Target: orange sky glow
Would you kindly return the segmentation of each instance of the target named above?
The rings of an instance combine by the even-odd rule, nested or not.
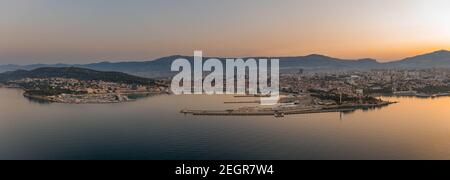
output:
[[[250,0],[246,1],[236,0],[219,1],[197,0],[185,1],[173,0],[131,1],[109,0],[0,0],[0,64],[61,63],[86,63],[104,61],[124,61],[149,60],[164,56],[179,54],[191,56],[194,50],[203,50],[206,56],[301,56],[311,54],[321,54],[346,59],[374,58],[380,61],[391,61],[443,49],[450,50],[450,0],[387,0],[369,1],[347,0],[338,1],[332,0]]]

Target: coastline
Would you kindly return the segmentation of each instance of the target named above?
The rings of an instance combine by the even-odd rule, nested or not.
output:
[[[397,94],[392,93],[384,94],[374,94],[376,98],[377,97],[408,97],[425,98],[431,98],[446,97],[450,97],[450,92],[445,93],[429,94],[414,93],[416,94],[401,94],[397,93]]]
[[[160,94],[155,93],[131,93],[121,94],[122,98],[114,99],[116,100],[108,99],[102,99],[97,97],[95,98],[89,97],[89,95],[78,95],[78,97],[82,97],[84,98],[70,99],[72,100],[66,99],[57,99],[54,97],[35,95],[28,93],[25,91],[23,94],[24,97],[35,100],[43,101],[51,103],[66,104],[112,104],[123,103],[132,102],[137,100],[141,97],[133,98],[129,98],[129,96],[139,96],[146,97],[158,95]],[[98,96],[108,96],[112,97],[113,96],[117,96],[117,94],[98,94]]]
[[[282,108],[278,109],[274,108],[266,109],[261,109],[263,108],[249,110],[247,109],[220,110],[183,110],[179,112],[185,114],[190,114],[196,116],[268,116],[283,117],[286,115],[309,114],[321,113],[338,112],[349,112],[354,111],[360,109],[366,109],[384,107],[398,102],[389,102],[385,101],[377,104],[373,104],[343,105],[328,106],[320,107],[314,107],[302,108],[298,107],[290,108]]]

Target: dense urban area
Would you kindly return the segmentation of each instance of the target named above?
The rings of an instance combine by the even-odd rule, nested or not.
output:
[[[35,99],[61,103],[111,103],[131,101],[137,97],[165,93],[169,93],[168,89],[162,86],[149,86],[134,84],[129,84],[110,82],[92,80],[88,81],[74,79],[60,78],[27,78],[8,82],[9,87],[25,88],[24,96]]]
[[[281,86],[283,91],[289,93],[306,93],[312,91],[318,91],[338,94],[342,93],[351,97],[369,96],[376,95],[396,95],[407,96],[430,97],[443,95],[447,95],[450,90],[450,69],[425,69],[423,70],[381,70],[359,71],[350,71],[329,73],[305,73],[300,69],[298,73],[284,74],[281,77]]]
[[[279,105],[271,108],[258,106],[250,107],[243,107],[238,109],[213,111],[195,110],[183,110],[182,113],[198,115],[274,115],[281,118],[285,115],[296,114],[330,112],[338,112],[353,111],[357,109],[366,109],[383,107],[395,103],[381,100],[379,96],[411,96],[425,98],[430,98],[442,96],[448,96],[450,91],[450,69],[422,69],[418,70],[392,69],[353,71],[320,72],[312,71],[305,71],[300,68],[297,72],[291,73],[284,73],[280,75],[280,86],[282,94]],[[246,103],[237,101],[233,103]],[[257,100],[252,103],[258,103]]]
[[[279,105],[272,107],[243,107],[231,110],[210,111],[202,110],[185,110],[181,112],[199,115],[273,115],[281,117],[288,114],[314,113],[340,111],[349,111],[364,108],[373,108],[385,106],[396,102],[386,102],[377,97],[384,96],[411,96],[427,98],[442,96],[448,96],[450,91],[450,69],[442,69],[400,70],[402,69],[381,70],[347,71],[325,72],[307,71],[300,69],[296,72],[280,74],[280,86],[282,94]],[[161,94],[170,94],[170,78],[156,79],[157,83],[147,83],[149,80],[137,77],[120,74],[119,79],[124,79],[128,81],[116,80],[116,82],[100,80],[93,78],[81,79],[61,77],[22,78],[3,82],[2,86],[25,89],[24,97],[51,102],[79,104],[94,103],[114,103],[131,101],[137,98]],[[259,103],[257,100],[252,103]],[[234,103],[243,103],[237,101]]]

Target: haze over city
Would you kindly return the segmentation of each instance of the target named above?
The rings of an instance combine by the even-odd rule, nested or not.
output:
[[[281,1],[267,0],[248,0],[244,1],[234,0],[221,1],[199,0],[186,1],[178,0],[135,0],[131,1],[111,0],[0,0],[0,64],[67,63],[86,63],[104,61],[119,61],[150,60],[154,58],[176,54],[191,55],[194,50],[203,50],[207,56],[295,56],[311,54],[322,54],[342,58],[374,58],[380,61],[390,61],[450,47],[450,0],[399,0],[393,1],[385,0],[371,1],[345,0],[340,1],[328,0],[285,0]]]

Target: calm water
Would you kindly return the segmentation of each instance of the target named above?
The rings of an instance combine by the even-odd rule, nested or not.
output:
[[[282,119],[271,117],[220,117],[188,116],[178,113],[183,108],[199,108],[218,109],[222,108],[225,97],[195,96],[178,97],[174,96],[161,96],[142,99],[132,103],[96,105],[42,104],[24,99],[20,90],[0,88],[0,159],[180,159],[450,159],[450,98],[427,99],[409,98],[386,98],[401,103],[380,109],[367,111],[358,111],[348,114],[332,113],[289,116]]]

